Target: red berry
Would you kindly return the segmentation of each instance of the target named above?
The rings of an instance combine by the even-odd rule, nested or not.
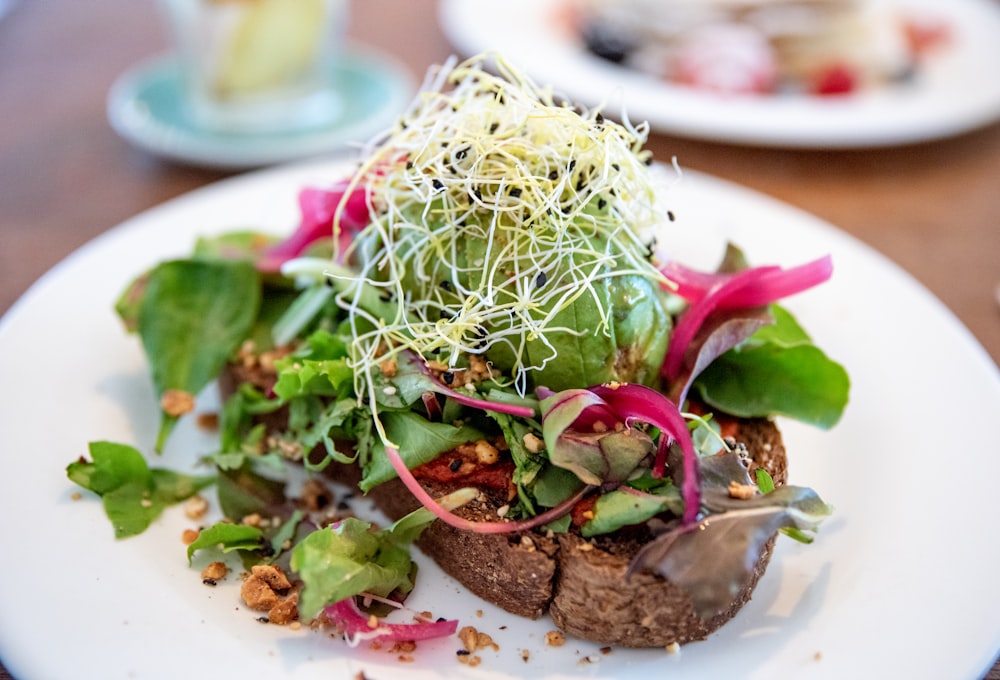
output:
[[[857,88],[857,78],[855,72],[850,66],[843,64],[834,64],[821,71],[815,81],[812,93],[820,95],[838,95],[852,93]]]

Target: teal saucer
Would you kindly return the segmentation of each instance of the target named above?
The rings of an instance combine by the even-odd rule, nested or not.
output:
[[[190,117],[184,105],[178,61],[170,54],[139,63],[116,79],[108,95],[107,112],[110,124],[117,133],[136,146],[159,156],[196,165],[229,169],[248,169],[346,150],[349,145],[362,143],[391,125],[407,104],[415,88],[407,70],[387,57],[368,49],[346,47],[332,67],[331,81],[342,102],[337,116],[327,124],[300,130],[290,130],[272,133],[250,133],[220,132],[199,127]]]

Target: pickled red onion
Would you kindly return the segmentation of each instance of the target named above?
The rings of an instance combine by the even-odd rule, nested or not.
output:
[[[396,642],[423,640],[452,635],[457,631],[458,620],[446,620],[418,622],[408,624],[390,623],[362,614],[352,596],[328,606],[324,610],[328,619],[342,631],[348,644],[354,646],[365,640],[382,640]]]
[[[832,260],[829,255],[787,270],[776,266],[757,267],[732,274],[712,274],[696,271],[672,261],[661,268],[661,272],[676,285],[675,293],[690,302],[690,307],[679,317],[660,373],[669,381],[677,377],[686,351],[705,319],[714,311],[747,308],[769,304],[787,296],[806,290],[829,279],[832,273]]]

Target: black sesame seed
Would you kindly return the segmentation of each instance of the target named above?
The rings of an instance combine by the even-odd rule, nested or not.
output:
[[[670,210],[667,211],[667,216],[669,221],[674,222],[675,220],[675,214]]]
[[[576,165],[576,160],[572,158],[568,166],[569,173],[570,172],[571,172],[575,169]]]
[[[607,206],[607,201],[603,198],[599,198],[597,205],[598,209],[603,209]]]
[[[472,653],[467,650],[463,649],[460,649],[456,651],[456,655],[461,656],[467,656],[471,654]]]
[[[406,165],[406,169],[409,170],[413,168],[413,162],[411,161],[407,161]]]
[[[540,272],[536,278],[536,287],[542,287],[547,281],[547,276],[545,272]]]
[[[442,280],[439,285],[443,290],[450,291],[452,290],[452,285],[450,281],[446,280]]]
[[[447,371],[442,374],[442,380],[445,384],[450,385],[454,382],[454,373],[451,371]]]
[[[495,133],[498,129],[499,127],[499,123],[495,122],[490,125],[489,129],[489,133],[491,134]]]
[[[434,179],[432,182],[432,185],[434,189],[439,191],[443,189],[444,187],[443,183],[438,179]]]
[[[266,616],[262,616],[255,619],[260,623],[266,624],[269,623],[269,618]]]
[[[509,193],[511,197],[516,198],[520,197],[522,193],[522,189],[520,188],[514,187],[516,188],[511,188]]]
[[[215,579],[207,577],[203,579],[202,583],[205,585],[209,586],[213,586],[213,587],[217,585],[217,581]]]
[[[462,465],[463,460],[459,459],[453,459],[449,464],[449,469],[453,472],[457,472]]]
[[[553,170],[549,172],[548,177],[549,180],[555,180],[558,178],[559,174],[557,170]]]

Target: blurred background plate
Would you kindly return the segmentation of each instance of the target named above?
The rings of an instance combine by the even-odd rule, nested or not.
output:
[[[352,46],[344,49],[337,61],[331,64],[333,82],[343,101],[339,114],[330,124],[294,131],[271,133],[221,133],[198,127],[187,114],[181,94],[180,72],[177,60],[168,54],[139,63],[119,77],[109,92],[107,107],[111,126],[124,138],[137,146],[160,156],[201,166],[230,169],[244,169],[312,157],[345,150],[352,144],[361,144],[391,124],[410,100],[416,87],[408,71],[390,58],[369,49]]]
[[[508,60],[527,69],[536,80],[549,83],[577,102],[595,106],[611,93],[606,110],[613,115],[624,105],[633,121],[646,120],[659,132],[716,141],[795,148],[838,148],[897,145],[947,137],[978,128],[1000,118],[1000,80],[995,71],[1000,62],[1000,5],[992,0],[889,0],[903,10],[927,11],[950,23],[951,42],[933,56],[913,83],[864,91],[847,97],[768,96],[727,98],[677,86],[594,56],[558,22],[557,14],[564,0],[509,0],[485,15],[480,5],[462,0],[442,0],[440,12],[441,25],[452,44],[466,56],[493,49],[502,52]]]

